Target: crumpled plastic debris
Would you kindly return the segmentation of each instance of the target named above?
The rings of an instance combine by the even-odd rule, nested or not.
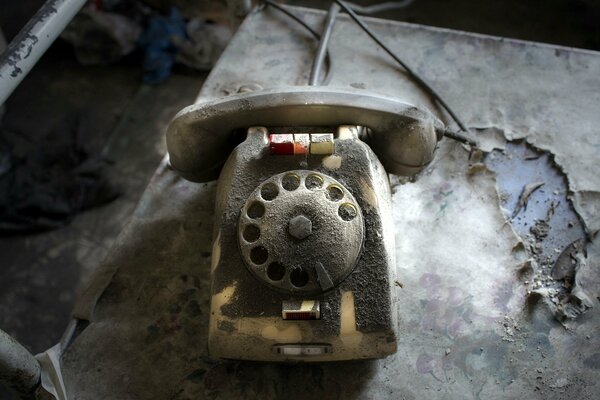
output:
[[[175,38],[175,44],[179,51],[176,58],[177,62],[191,68],[202,71],[209,71],[215,64],[232,36],[231,30],[226,26],[210,22],[200,18],[194,18],[187,23],[186,30],[188,40],[180,40],[180,38]]]
[[[177,7],[171,6],[161,14],[139,1],[112,0],[102,2],[100,6],[96,4],[92,4],[81,11],[62,34],[62,38],[73,45],[77,60],[83,65],[105,65],[115,63],[138,48],[143,52],[143,83],[153,85],[159,84],[169,77],[176,63],[201,71],[208,71],[213,67],[232,36],[231,30],[226,26],[201,18],[194,18],[187,21]]]
[[[161,83],[169,77],[174,66],[178,48],[174,43],[185,41],[187,37],[185,20],[177,8],[172,7],[168,16],[159,15],[153,15],[149,18],[147,26],[139,41],[139,43],[144,52],[143,70],[144,70],[143,80],[145,84],[155,85]]]
[[[127,16],[111,12],[97,10],[93,8],[85,8],[79,13],[60,36],[73,46],[77,60],[83,65],[106,65],[116,62],[136,49],[138,40],[142,33],[142,28],[140,24]]]
[[[70,222],[80,211],[110,202],[120,195],[118,190],[111,185],[106,175],[107,161],[90,153],[83,145],[85,141],[81,123],[78,115],[71,115],[62,120],[56,127],[48,132],[41,140],[33,142],[24,135],[2,131],[3,145],[0,149],[2,164],[0,171],[0,234],[34,232],[58,228]]]

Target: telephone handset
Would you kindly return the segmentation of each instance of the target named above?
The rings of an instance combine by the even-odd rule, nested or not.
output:
[[[443,137],[444,125],[427,110],[421,109],[393,98],[362,90],[339,89],[319,87],[294,87],[276,90],[264,90],[234,95],[220,99],[190,106],[179,112],[169,126],[167,133],[167,143],[171,166],[187,180],[202,182],[216,179],[222,166],[230,153],[239,142],[233,135],[233,131],[253,126],[285,126],[290,127],[355,125],[369,128],[371,134],[364,139],[378,157],[388,172],[400,175],[414,175],[432,161],[437,142]]]
[[[208,346],[211,356],[218,358],[281,362],[300,361],[331,361],[378,358],[393,354],[397,348],[396,272],[394,227],[391,218],[391,194],[387,172],[403,175],[414,175],[431,162],[437,141],[443,136],[443,125],[431,113],[391,98],[360,90],[347,90],[317,87],[303,87],[278,90],[264,90],[236,95],[186,108],[177,115],[167,130],[167,143],[172,167],[185,178],[194,181],[207,181],[219,177],[216,196],[211,269],[211,307],[209,318]],[[246,130],[244,139],[235,133]]]

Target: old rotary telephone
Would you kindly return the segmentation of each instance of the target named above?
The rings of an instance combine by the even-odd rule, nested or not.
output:
[[[391,199],[387,173],[414,175],[431,162],[437,142],[443,137],[444,125],[429,112],[394,99],[365,91],[317,87],[296,87],[277,90],[259,90],[190,106],[179,113],[168,128],[167,141],[171,166],[186,179],[197,182],[215,179],[220,172],[216,200],[211,273],[211,310],[209,326],[209,350],[212,357],[270,361],[328,361],[384,357],[396,351],[396,320],[393,289],[395,269],[394,227],[391,222]],[[246,131],[245,139],[238,133]]]

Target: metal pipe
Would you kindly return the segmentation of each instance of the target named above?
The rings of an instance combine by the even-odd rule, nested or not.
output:
[[[10,389],[14,390],[24,398],[31,395],[39,385],[41,370],[39,363],[32,354],[13,338],[0,329],[0,383]]]
[[[0,57],[0,106],[8,98],[49,47],[88,0],[48,0],[10,43],[7,49]]]

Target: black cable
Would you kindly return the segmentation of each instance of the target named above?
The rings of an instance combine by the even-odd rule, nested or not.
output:
[[[262,0],[262,2],[276,9],[289,17],[297,22],[312,34],[315,39],[320,40],[322,36],[312,28],[305,22],[300,18],[280,5],[275,2],[271,0]],[[322,83],[326,84],[331,78],[332,65],[332,60],[328,50],[327,49],[326,55],[328,67],[328,71],[326,76]]]
[[[318,48],[313,61],[309,81],[309,85],[312,86],[319,85],[319,81],[323,64],[323,62],[328,51],[328,46],[335,21],[340,9],[339,5],[335,3],[332,3],[327,15],[323,32],[320,39]]]
[[[334,0],[339,6],[347,12],[350,16],[373,40],[408,72],[413,78],[419,84],[446,110],[463,131],[469,133],[469,131],[459,118],[435,90],[417,74],[386,46],[381,41],[359,18],[356,14],[355,11],[344,2],[339,0]],[[280,5],[271,0],[262,0],[262,2],[273,7],[283,13],[297,22],[311,33],[316,39],[320,40],[322,36],[318,33],[300,18]],[[443,133],[443,135],[452,139],[475,146],[478,144],[475,141],[457,132],[446,129]],[[323,82],[324,85],[331,79],[332,65],[332,61],[328,50],[326,50],[327,61],[329,66],[327,74]],[[366,13],[377,12],[381,10],[367,9]],[[328,39],[324,44],[319,46],[327,49]],[[385,2],[381,6],[389,7]],[[413,1],[405,1],[406,5]],[[359,10],[365,11],[364,9],[359,8]],[[311,77],[314,75],[311,71]],[[331,25],[334,25],[332,20]],[[357,7],[361,6],[352,5]]]
[[[386,46],[382,42],[369,27],[365,25],[353,10],[341,0],[334,0],[354,20],[361,28],[367,34],[385,51],[405,69],[412,77],[416,82],[426,89],[427,92],[438,101],[441,106],[446,110],[463,131],[468,132],[468,130],[457,115],[452,110],[448,105],[434,89],[415,72],[394,53]]]
[[[449,138],[465,144],[469,144],[471,146],[475,147],[477,146],[477,142],[470,138],[455,131],[451,131],[447,129],[443,132],[444,136],[445,136]]]
[[[262,0],[262,2],[274,8],[283,13],[297,22],[310,32],[317,40],[322,36],[318,33],[300,18],[277,3],[273,1],[269,0]]]

